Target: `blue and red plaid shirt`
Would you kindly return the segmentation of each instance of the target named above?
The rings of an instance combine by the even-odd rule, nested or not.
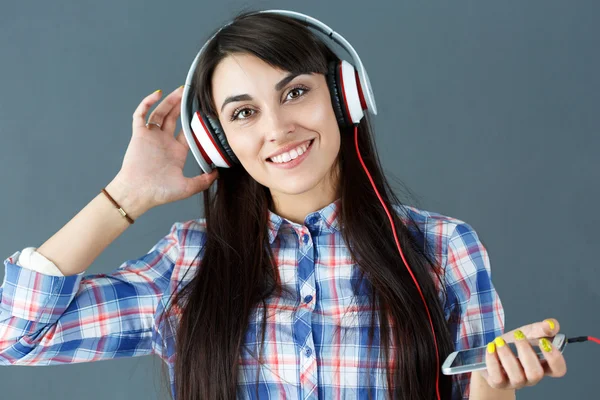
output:
[[[369,318],[364,317],[351,285],[357,271],[340,233],[338,215],[340,203],[340,198],[322,209],[309,214],[303,224],[294,223],[271,212],[268,224],[269,238],[279,269],[282,284],[297,295],[270,298],[264,346],[265,361],[256,383],[257,362],[251,349],[258,349],[262,312],[252,312],[240,359],[238,398],[256,398],[257,382],[260,398],[279,399],[332,399],[367,398],[369,391],[374,399],[386,399],[385,365],[371,358],[369,385],[366,371]],[[0,365],[50,365],[156,354],[168,365],[172,384],[174,360],[174,330],[160,316],[173,290],[190,279],[199,263],[194,257],[203,253],[206,227],[204,218],[174,223],[169,233],[141,258],[127,261],[110,274],[81,274],[70,276],[52,276],[16,265],[20,251],[5,260],[5,276],[0,292]],[[470,225],[460,220],[408,206],[403,206],[424,232],[421,243],[428,242],[437,260],[444,268],[444,281],[448,298],[440,297],[456,349],[483,346],[504,332],[504,310],[493,284],[487,251]],[[469,399],[470,374],[453,375],[453,399]],[[374,340],[372,354],[378,355],[378,342]]]

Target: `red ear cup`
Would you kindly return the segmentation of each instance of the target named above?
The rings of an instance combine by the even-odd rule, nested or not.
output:
[[[226,141],[225,136],[218,122],[206,116],[201,111],[196,111],[192,118],[191,126],[193,135],[196,143],[202,155],[208,162],[213,164],[218,167],[228,168],[239,162],[237,158]]]
[[[357,72],[353,66],[348,62],[344,60],[330,62],[328,66],[328,72],[326,78],[329,88],[332,100],[332,104],[338,123],[343,127],[351,126],[360,122],[364,115],[363,110],[367,109]]]
[[[212,118],[208,116],[204,116],[206,120],[209,124],[212,129],[211,132],[214,138],[217,145],[220,146],[222,151],[224,151],[228,159],[227,161],[232,164],[240,163],[237,157],[230,147],[225,136],[224,131],[221,126],[219,121]]]

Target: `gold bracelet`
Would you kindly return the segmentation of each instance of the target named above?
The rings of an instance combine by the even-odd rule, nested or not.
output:
[[[130,218],[127,214],[120,206],[108,193],[105,189],[104,187],[102,190],[102,191],[108,198],[118,210],[125,219],[131,224],[135,223],[134,222],[134,220]]]

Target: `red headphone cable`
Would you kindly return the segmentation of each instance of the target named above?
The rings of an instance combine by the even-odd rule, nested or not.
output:
[[[439,357],[437,341],[432,321],[428,307],[420,287],[414,275],[405,258],[400,245],[392,218],[389,211],[381,197],[367,168],[364,163],[358,147],[358,124],[354,124],[355,145],[358,157],[368,177],[375,192],[387,214],[390,221],[396,244],[402,259],[416,285],[425,306],[432,330],[432,333],[434,338],[436,353],[436,361],[437,365],[436,372],[436,391],[438,400],[441,400],[439,389],[439,372],[440,368],[439,363]]]
[[[590,341],[600,344],[600,339],[590,336],[581,336],[579,337],[568,338],[566,343],[581,342]]]

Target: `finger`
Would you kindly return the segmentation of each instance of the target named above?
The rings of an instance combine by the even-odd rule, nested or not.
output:
[[[537,322],[527,325],[517,328],[522,331],[527,338],[531,338],[552,337],[556,335],[560,330],[560,324],[556,319],[552,318],[548,318],[543,321]],[[506,339],[510,339],[514,333],[518,329],[515,329],[502,336]]]
[[[545,338],[541,338],[539,341],[539,346],[542,350],[543,357],[547,362],[546,374],[552,377],[561,377],[565,375],[567,370],[566,363],[564,357],[561,352],[554,347],[549,339]]]
[[[133,114],[133,120],[132,124],[134,128],[139,127],[145,127],[146,121],[146,116],[151,107],[159,100],[162,95],[162,91],[160,89],[145,97],[140,103],[136,109]]]
[[[161,128],[165,127],[164,126],[164,121],[167,114],[177,105],[181,98],[182,90],[179,88],[177,88],[166,97],[164,99],[152,112],[148,118],[148,122],[155,122],[161,124]]]
[[[177,141],[186,147],[187,150],[189,150],[189,143],[188,143],[184,133],[183,128],[178,134],[176,138]]]
[[[545,335],[542,336],[554,337],[557,333],[561,332],[560,331],[560,326],[559,321],[553,318],[548,318],[542,322]],[[539,337],[541,336],[536,336]]]
[[[514,341],[518,354],[518,359],[524,371],[527,382],[524,386],[532,386],[537,384],[545,375],[544,369],[534,348],[524,334],[519,330],[517,330],[514,336],[515,342]]]
[[[487,380],[489,385],[494,388],[502,389],[506,387],[508,383],[508,379],[504,372],[497,353],[495,344],[493,341],[487,344],[486,358],[486,362]]]
[[[181,113],[181,103],[183,97],[179,96],[175,104],[171,110],[167,113],[163,121],[162,129],[167,132],[173,132],[177,124],[177,121]],[[183,86],[179,87],[181,88],[175,89],[183,93]]]
[[[186,191],[188,196],[195,194],[207,189],[218,177],[218,169],[214,168],[211,172],[207,174],[205,173],[191,178],[187,178],[187,186]]]
[[[510,382],[511,387],[518,389],[526,386],[527,381],[525,373],[520,362],[502,337],[497,337],[494,342],[495,342],[499,360]]]

